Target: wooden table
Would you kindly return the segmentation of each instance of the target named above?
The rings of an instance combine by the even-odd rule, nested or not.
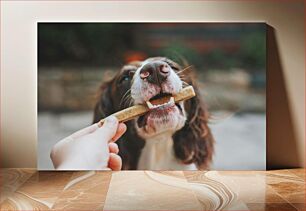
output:
[[[38,171],[31,169],[1,169],[1,210],[50,210],[136,210],[279,210],[305,210],[305,169],[280,170],[272,171],[191,171],[187,172],[177,171],[137,171],[103,172],[94,171],[72,172]]]

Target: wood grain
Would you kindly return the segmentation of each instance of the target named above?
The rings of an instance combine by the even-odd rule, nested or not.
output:
[[[192,191],[188,188],[188,184],[182,172],[175,172],[175,174],[171,173],[147,171],[125,171],[123,172],[117,172],[113,174],[110,186],[105,205],[105,210],[201,210],[200,204],[197,200]]]
[[[59,210],[103,210],[103,208],[109,185],[111,177],[111,171],[98,172],[92,171],[87,172],[77,172],[73,173],[73,175],[71,179],[64,188],[58,199],[52,207],[52,209]]]
[[[1,169],[0,177],[1,185],[1,192],[0,203],[1,203],[13,194],[24,182],[28,180],[29,177],[35,173],[35,170],[33,169]]]
[[[0,175],[2,185],[0,210],[305,210],[305,169],[267,171],[141,171],[122,171],[118,172],[104,171],[60,172],[37,172],[32,169],[2,169]]]

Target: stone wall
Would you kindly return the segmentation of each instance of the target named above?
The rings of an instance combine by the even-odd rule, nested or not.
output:
[[[47,69],[41,70],[40,68],[38,76],[38,107],[40,111],[71,111],[90,110],[94,107],[96,93],[101,82],[109,79],[114,72],[110,70],[103,71],[95,69],[84,69],[75,71],[71,69]]]

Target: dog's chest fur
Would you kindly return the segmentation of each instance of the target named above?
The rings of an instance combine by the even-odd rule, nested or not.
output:
[[[177,160],[174,154],[172,134],[161,134],[148,139],[147,139],[144,147],[142,150],[137,169],[140,170],[197,170],[195,164],[190,164],[186,165]]]

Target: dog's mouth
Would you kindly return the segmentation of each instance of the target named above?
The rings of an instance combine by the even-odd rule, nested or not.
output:
[[[147,101],[145,103],[150,110],[150,111],[145,114],[141,116],[137,119],[137,123],[139,128],[147,126],[146,125],[149,117],[154,118],[160,118],[167,119],[166,117],[171,114],[171,113],[174,109],[176,106],[179,110],[181,115],[183,115],[183,113],[181,105],[177,103],[175,103],[174,98],[174,96],[170,93],[158,93],[158,94],[154,96]]]
[[[167,107],[169,106],[173,106],[175,104],[174,99],[174,97],[169,93],[159,93],[146,102],[147,105],[150,110],[158,109],[162,109]]]

